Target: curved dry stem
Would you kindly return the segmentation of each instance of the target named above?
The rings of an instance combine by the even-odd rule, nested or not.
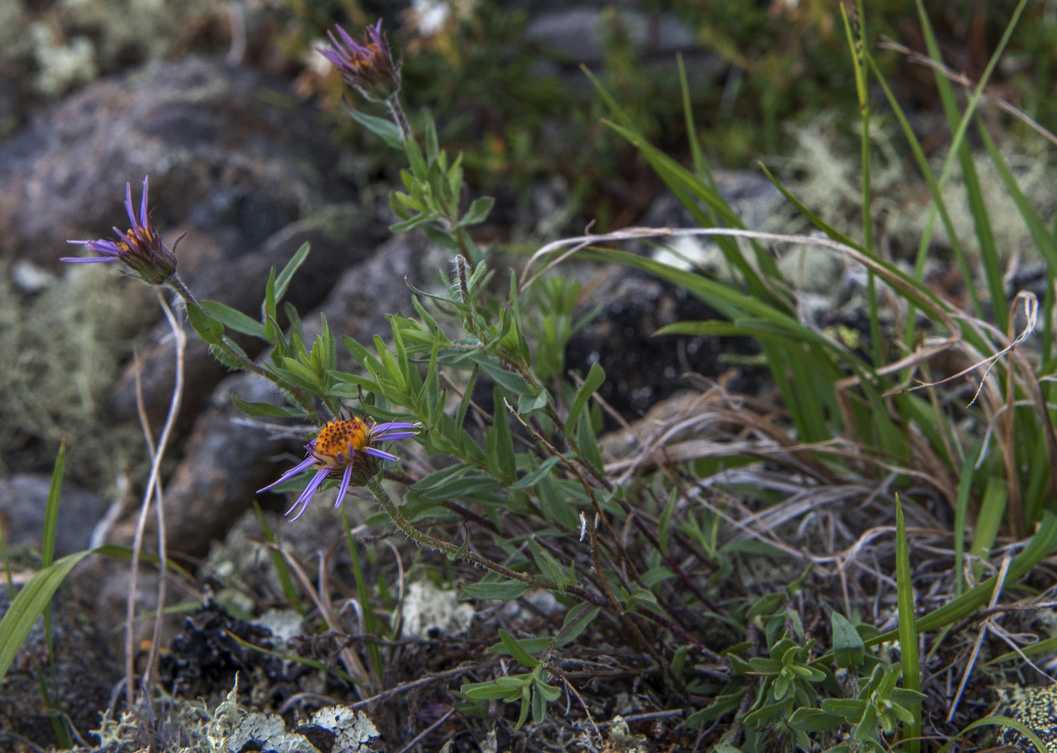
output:
[[[136,372],[137,405],[141,425],[152,460],[134,538],[129,592],[126,609],[126,631],[125,654],[126,696],[130,708],[134,705],[134,661],[135,657],[134,634],[136,597],[139,567],[146,522],[152,495],[155,499],[158,527],[158,539],[160,572],[157,607],[151,647],[141,689],[146,703],[146,690],[152,682],[156,670],[161,642],[161,632],[165,598],[167,555],[163,494],[160,478],[160,466],[169,442],[182,399],[184,376],[184,358],[186,347],[186,335],[181,324],[172,311],[161,289],[156,289],[158,300],[174,337],[175,349],[175,370],[173,391],[166,420],[156,447],[154,442],[143,402],[139,371]]]

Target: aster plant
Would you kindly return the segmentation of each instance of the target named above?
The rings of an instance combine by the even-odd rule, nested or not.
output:
[[[340,27],[329,35],[334,48],[321,51],[367,100],[386,104],[392,121],[351,111],[353,118],[407,155],[402,188],[390,195],[396,233],[417,229],[454,254],[453,270],[446,293],[414,298],[416,319],[393,315],[391,345],[375,336],[372,350],[348,336],[342,341],[357,370],[339,369],[338,342],[324,317],[315,340],[306,341],[296,313],[286,304],[293,326],[285,332],[279,325],[280,303],[309,249],[302,247],[266,284],[259,320],[215,301],[198,301],[176,275],[176,256],[163,245],[150,219],[146,179],[138,215],[134,211],[129,186],[125,195],[131,228],[109,240],[75,241],[96,255],[75,262],[121,261],[146,283],[175,290],[185,304],[190,325],[224,365],[261,375],[277,385],[290,404],[284,406],[233,399],[251,417],[291,419],[317,427],[304,447],[306,455],[259,492],[280,491],[298,476],[307,480],[286,513],[296,521],[326,485],[337,485],[336,508],[357,488],[365,488],[395,526],[419,546],[474,565],[488,574],[463,589],[472,598],[515,599],[530,589],[545,589],[575,605],[548,651],[576,637],[605,608],[633,643],[649,645],[632,614],[631,595],[649,590],[641,581],[624,583],[620,539],[607,521],[614,511],[639,525],[620,487],[608,481],[596,438],[598,416],[589,409],[592,395],[605,378],[597,364],[580,384],[565,379],[562,355],[571,327],[538,327],[530,344],[521,307],[538,304],[541,316],[570,319],[577,292],[573,282],[557,279],[550,290],[521,292],[513,278],[505,301],[493,292],[486,254],[467,232],[488,216],[494,201],[482,196],[465,205],[461,156],[449,159],[428,116],[422,116],[424,138],[418,143],[399,104],[400,70],[377,23],[358,41]],[[503,645],[531,669],[500,688],[487,683],[467,687],[467,697],[475,701],[503,699],[522,703],[521,724],[530,710],[537,720],[561,694],[545,662],[530,658],[519,642],[506,635]],[[417,474],[386,474],[386,464],[399,460],[389,443],[414,438],[427,455]],[[440,507],[467,524],[467,539],[460,544],[429,530],[427,521]],[[269,355],[255,362],[229,337],[229,330],[264,341]],[[664,605],[645,617],[699,645]],[[479,377],[492,381],[494,409],[484,411],[472,398]],[[547,532],[577,532],[572,555],[553,548]],[[530,535],[517,543],[504,535],[504,516],[528,516],[512,528]],[[408,485],[398,501],[381,481],[387,475]],[[443,328],[425,304],[435,304],[436,316],[452,320]],[[474,531],[488,533],[481,545],[470,541]],[[352,399],[361,403],[356,416],[345,404]],[[600,534],[587,522],[593,518],[604,528]],[[459,328],[464,336],[453,341],[448,333]],[[516,441],[511,426],[524,429]]]
[[[756,542],[769,558],[786,550],[779,539],[722,541],[729,513],[709,498],[713,468],[738,470],[762,457],[820,484],[831,480],[842,460],[814,454],[836,425],[824,416],[838,409],[892,446],[879,446],[886,477],[902,453],[923,449],[933,458],[932,437],[948,440],[944,428],[921,422],[929,411],[902,392],[881,393],[889,375],[793,316],[786,285],[765,248],[753,246],[757,264],[747,262],[740,244],[721,247],[746,278],[744,287],[608,248],[603,257],[664,277],[740,320],[680,323],[662,331],[760,336],[780,384],[796,435],[784,434],[770,418],[743,425],[763,440],[685,442],[670,462],[659,443],[625,472],[603,458],[599,443],[602,367],[569,378],[563,361],[580,288],[563,276],[512,278],[506,298],[494,293],[486,254],[466,231],[489,215],[491,199],[480,197],[465,207],[460,158],[447,159],[429,116],[422,116],[422,144],[413,135],[398,101],[401,74],[378,23],[358,41],[340,27],[329,35],[333,48],[320,51],[367,100],[388,105],[393,122],[352,111],[353,118],[407,155],[401,190],[391,194],[395,233],[418,229],[454,254],[447,290],[414,298],[414,317],[391,316],[391,339],[373,338],[373,349],[349,337],[342,340],[356,368],[339,368],[336,339],[324,318],[318,335],[309,343],[292,308],[287,332],[278,325],[279,305],[308,248],[268,279],[259,321],[214,301],[197,302],[176,275],[176,259],[150,221],[145,178],[138,215],[127,184],[125,206],[131,227],[110,239],[76,241],[94,256],[63,259],[71,263],[120,262],[147,284],[174,290],[183,298],[191,325],[224,364],[263,375],[279,386],[289,406],[234,400],[249,416],[294,419],[310,425],[305,457],[259,491],[281,491],[298,476],[306,480],[286,514],[297,521],[325,485],[337,486],[336,507],[357,487],[365,487],[393,524],[420,547],[476,567],[441,571],[435,557],[418,560],[440,580],[453,575],[469,599],[517,600],[531,590],[546,590],[556,598],[522,638],[501,630],[491,653],[503,655],[498,676],[462,685],[459,705],[499,726],[496,702],[519,704],[518,728],[531,716],[539,723],[562,695],[584,701],[573,684],[591,664],[607,676],[634,675],[634,693],[665,705],[682,729],[696,729],[733,714],[735,725],[719,747],[749,751],[817,749],[817,733],[840,730],[838,750],[887,750],[894,727],[903,725],[911,744],[921,738],[918,646],[924,636],[967,620],[1056,550],[1057,526],[1044,473],[1028,479],[1042,520],[1033,540],[1001,570],[932,611],[917,610],[906,522],[896,505],[897,628],[885,633],[832,612],[830,651],[817,621],[806,625],[795,606],[817,559],[792,583],[739,577],[738,566]],[[738,218],[709,183],[670,160],[624,126],[619,126],[696,217],[703,204],[733,226]],[[938,324],[961,319],[927,288],[887,262],[844,243],[832,229],[827,247],[856,259]],[[385,466],[399,460],[388,444],[414,438],[427,457],[399,477]],[[366,633],[380,624],[371,601],[384,600],[357,571],[358,605]],[[250,360],[226,334],[231,330],[263,340],[270,349],[261,363]],[[359,673],[352,680],[379,691],[385,671],[382,640],[372,644],[375,679]],[[603,663],[593,664],[566,647],[587,631]],[[717,236],[808,242],[730,228],[699,228]],[[630,232],[568,239],[566,246],[647,236]],[[1044,431],[1024,432],[1052,443],[1052,397],[1042,406]],[[743,406],[715,393],[724,427]],[[977,353],[990,350],[979,328],[961,332]],[[892,664],[879,648],[898,639],[903,665]],[[728,602],[720,589],[725,579],[740,579],[741,592]],[[907,421],[893,422],[885,406],[904,400]],[[987,495],[1006,505],[998,476],[988,479]],[[398,501],[382,483],[383,476],[407,485]],[[969,501],[971,463],[959,487],[959,504]],[[0,640],[0,679],[14,655]],[[848,399],[850,371],[867,400]],[[855,489],[868,476],[856,454]],[[605,93],[618,122],[632,122]],[[978,551],[994,542],[1000,508],[989,535]],[[1025,409],[1011,385],[1008,406]],[[1036,458],[1047,458],[1050,448],[1037,444]],[[345,406],[359,400],[361,418]],[[479,677],[496,665],[473,666]]]
[[[307,486],[286,514],[296,520],[304,513],[316,493],[327,479],[341,479],[334,507],[339,508],[350,486],[363,486],[369,478],[380,473],[380,461],[399,461],[398,456],[379,448],[380,444],[414,436],[420,427],[420,423],[393,421],[377,424],[370,420],[365,421],[348,413],[342,417],[323,426],[316,437],[305,446],[308,457],[281,475],[278,480],[261,489],[258,493],[268,490],[304,472],[315,471]]]
[[[359,91],[366,99],[387,104],[404,141],[411,138],[411,130],[398,98],[401,85],[402,56],[395,64],[387,39],[381,30],[382,22],[380,18],[375,25],[367,28],[361,41],[356,41],[340,24],[327,33],[332,46],[317,48],[318,52],[333,64],[347,84]]]
[[[130,184],[126,182],[126,193],[125,206],[130,224],[128,231],[122,231],[114,226],[115,239],[81,240],[72,240],[67,243],[83,246],[96,256],[86,257],[62,257],[61,261],[74,264],[120,262],[130,269],[133,274],[149,285],[182,285],[176,276],[177,262],[175,250],[183,236],[178,237],[171,250],[162,242],[159,232],[151,220],[148,207],[149,176],[144,176],[139,213],[134,212]]]

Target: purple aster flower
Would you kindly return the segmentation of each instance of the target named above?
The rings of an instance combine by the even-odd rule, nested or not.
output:
[[[381,30],[381,18],[376,25],[367,27],[362,42],[358,42],[340,26],[336,26],[337,37],[333,31],[327,32],[333,48],[316,48],[320,53],[336,66],[347,83],[355,87],[368,99],[381,102],[391,100],[399,91],[401,83],[400,71],[403,58],[395,64],[387,41]]]
[[[335,508],[340,506],[350,486],[360,486],[366,479],[380,472],[380,460],[397,461],[398,457],[377,447],[376,444],[415,436],[422,425],[418,423],[393,421],[379,424],[347,414],[323,426],[316,438],[305,446],[308,457],[297,465],[283,473],[278,480],[258,491],[263,492],[301,473],[314,469],[314,474],[307,486],[285,515],[296,512],[291,520],[295,520],[303,514],[316,493],[327,478],[341,478]]]
[[[148,178],[144,177],[139,216],[134,213],[130,184],[126,182],[126,197],[125,206],[130,222],[130,229],[124,232],[115,227],[116,240],[72,240],[67,243],[82,245],[96,256],[86,257],[65,257],[60,260],[69,263],[122,262],[147,284],[160,285],[168,282],[175,276],[177,263],[174,251],[180,239],[175,242],[172,252],[163,244],[156,228],[150,220],[148,212]]]

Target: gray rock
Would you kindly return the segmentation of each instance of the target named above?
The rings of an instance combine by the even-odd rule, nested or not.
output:
[[[71,255],[65,240],[108,236],[113,225],[123,225],[125,181],[138,188],[144,174],[150,174],[153,218],[163,232],[197,214],[202,217],[226,215],[225,224],[234,230],[222,239],[227,253],[239,254],[312,207],[349,198],[348,191],[330,178],[335,158],[328,132],[320,125],[311,106],[301,105],[284,81],[255,70],[227,65],[213,59],[187,57],[172,61],[156,61],[119,78],[98,82],[36,117],[0,148],[0,257],[25,258],[44,266],[57,266],[59,256]]]
[[[42,539],[45,509],[50,485],[50,475],[21,474],[0,479],[0,516],[6,541],[9,546],[25,543],[39,545]],[[107,502],[67,481],[62,486],[59,511],[59,524],[56,529],[55,556],[59,557],[88,548],[93,528],[105,515]]]
[[[700,44],[692,30],[670,14],[648,14],[632,8],[618,8],[607,2],[604,7],[584,7],[590,4],[579,4],[575,7],[564,7],[542,10],[530,20],[525,29],[526,39],[542,45],[549,50],[571,60],[589,65],[599,65],[605,56],[605,41],[607,25],[616,24],[644,54],[674,57],[676,52],[700,49]]]

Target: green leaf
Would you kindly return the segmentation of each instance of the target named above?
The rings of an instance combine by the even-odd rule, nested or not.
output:
[[[565,569],[550,552],[543,548],[536,538],[529,538],[528,542],[529,548],[533,555],[533,558],[540,571],[547,579],[557,583],[564,583],[569,582],[569,577]]]
[[[895,501],[896,509],[896,565],[898,630],[903,669],[903,682],[906,689],[920,692],[921,682],[918,648],[918,630],[916,630],[911,566],[909,552],[909,546],[904,517],[898,494]],[[909,738],[907,745],[910,753],[917,753],[920,749],[921,721],[921,703],[916,703],[910,709],[914,717],[914,722],[907,727],[905,736]]]
[[[556,456],[553,456],[548,458],[536,469],[527,473],[514,483],[507,486],[509,490],[518,490],[527,489],[535,486],[540,480],[549,475],[551,469],[559,462],[560,458]]]
[[[295,376],[306,382],[310,385],[318,386],[319,377],[317,373],[294,357],[283,357],[283,365]]]
[[[1039,753],[1048,753],[1050,747],[1039,736],[1036,732],[1022,722],[1003,715],[990,715],[968,725],[962,732],[967,732],[977,727],[986,725],[1007,727],[1015,730],[1031,742]]]
[[[900,706],[909,707],[914,704],[919,704],[923,702],[926,697],[923,693],[905,688],[894,688],[888,695],[889,700]]]
[[[276,322],[277,312],[277,303],[275,293],[275,270],[273,266],[270,271],[266,286],[264,299],[262,303],[262,319],[265,323],[267,337],[270,342],[274,342],[283,338]]]
[[[846,720],[853,723],[858,722],[862,717],[867,707],[867,703],[862,700],[854,699],[828,698],[821,701],[821,707],[823,711],[829,714],[841,717]]]
[[[297,270],[303,263],[307,257],[310,249],[309,243],[305,242],[298,249],[276,278],[274,300],[277,302],[282,300],[285,296],[293,277]]]
[[[536,394],[525,379],[520,374],[504,369],[497,358],[482,352],[475,352],[470,355],[471,360],[478,364],[483,371],[506,393],[517,396],[525,395],[534,398]]]
[[[833,651],[834,661],[838,667],[847,668],[859,666],[865,660],[865,643],[848,619],[834,610],[831,614],[831,624],[833,639]]]
[[[547,684],[544,680],[537,676],[533,680],[533,685],[534,691],[538,693],[549,703],[558,700],[561,696],[562,690],[558,687]]]
[[[267,341],[266,329],[264,325],[238,310],[217,301],[209,300],[201,300],[201,305],[204,310],[227,327],[235,331],[262,339]]]
[[[401,130],[397,124],[387,119],[366,114],[350,107],[346,103],[346,111],[354,120],[375,135],[380,137],[388,146],[400,151],[404,150],[405,144]]]
[[[747,620],[759,615],[766,615],[771,614],[781,607],[785,599],[785,594],[781,593],[772,593],[759,597],[752,605],[746,615]]]
[[[428,500],[443,501],[454,498],[465,497],[477,497],[486,496],[495,492],[502,488],[502,484],[494,478],[482,475],[458,475],[446,480],[442,483],[436,483],[428,488],[419,487],[418,482],[410,488],[409,492]],[[431,479],[434,474],[426,478]]]
[[[532,693],[532,713],[533,719],[536,724],[540,724],[545,720],[546,714],[547,698],[537,690],[534,681]]]
[[[59,505],[64,474],[66,450],[66,441],[62,439],[53,469],[46,504],[43,524],[41,554],[43,566],[47,567],[53,562],[55,541],[58,524]],[[4,632],[0,631],[0,637],[4,636]]]
[[[521,686],[514,687],[498,685],[495,680],[486,682],[465,684],[460,688],[460,692],[469,698],[476,700],[503,700],[511,702],[521,698]]]
[[[673,489],[669,497],[669,500],[662,512],[658,520],[658,532],[657,536],[662,554],[668,557],[669,551],[669,533],[672,516],[676,508],[676,505],[679,498],[677,491]]]
[[[479,224],[485,220],[492,209],[495,202],[494,198],[486,196],[477,199],[473,201],[467,211],[459,221],[454,225],[454,229],[466,227]]]
[[[597,616],[600,612],[601,608],[597,606],[592,606],[586,602],[581,602],[567,612],[562,629],[559,632],[556,642],[556,647],[562,647],[576,640]]]
[[[503,646],[510,655],[514,659],[530,669],[534,669],[540,666],[540,662],[521,646],[519,641],[515,639],[505,630],[500,627],[499,634]]]
[[[567,435],[571,435],[575,426],[589,399],[603,383],[605,379],[604,369],[596,361],[591,367],[587,376],[576,392],[564,424],[564,430]]]
[[[0,624],[0,635],[3,639],[0,643],[0,682],[4,678],[18,650],[29,635],[33,625],[49,604],[52,596],[73,568],[88,555],[113,551],[109,546],[68,555],[41,569],[26,583],[12,601]]]
[[[987,482],[973,529],[973,534],[970,552],[975,559],[972,565],[972,572],[975,580],[979,580],[984,568],[984,564],[990,558],[991,548],[999,531],[1006,512],[1008,493],[1008,488],[1004,479],[996,476],[991,476]]]
[[[531,690],[531,686],[526,684],[521,693],[521,704],[519,717],[515,725],[514,731],[517,732],[524,724],[527,719],[529,711],[532,706],[531,702],[532,698]]]
[[[426,214],[417,214],[403,221],[390,225],[389,230],[395,234],[400,234],[408,232],[413,229],[426,225],[432,221],[432,217]]]
[[[605,474],[604,462],[595,431],[593,427],[590,415],[585,413],[581,418],[577,427],[576,438],[581,457],[600,474]]]
[[[739,709],[746,692],[742,690],[737,692],[718,696],[708,707],[699,710],[690,715],[686,720],[686,726],[690,728],[698,728],[706,723],[720,718]]]
[[[517,639],[518,644],[531,656],[541,654],[553,645],[553,639],[546,636],[529,638]],[[501,655],[513,655],[502,642],[492,646],[489,651]]]
[[[232,402],[239,410],[248,416],[253,417],[301,418],[305,417],[304,410],[287,406],[281,406],[270,403],[246,401],[232,394]]]
[[[578,500],[585,499],[582,487],[575,482],[555,479],[553,475],[548,475],[541,478],[536,485],[536,492],[541,504],[542,509],[547,519],[555,521],[570,531],[578,530],[581,524],[576,503]]]
[[[829,714],[822,710],[809,708],[797,708],[790,717],[788,723],[792,728],[806,732],[824,732],[832,730],[840,726],[843,720],[839,717]]]
[[[916,620],[915,625],[917,633],[933,632],[961,620],[989,602],[995,590],[997,576],[992,576],[971,590]],[[1006,573],[1004,584],[1015,584],[1039,563],[1057,550],[1057,514],[1045,509],[1041,522],[1034,535],[1012,562]],[[867,647],[877,645],[900,637],[898,628],[866,639]]]
[[[497,389],[493,389],[494,419],[492,426],[487,430],[485,445],[489,473],[506,484],[512,483],[516,478],[517,470],[513,439],[510,428],[510,419],[501,392]]]
[[[189,322],[197,334],[208,344],[215,345],[221,343],[224,332],[224,325],[205,311],[198,303],[188,302],[187,309]]]
[[[501,600],[510,600],[517,599],[529,590],[531,586],[523,582],[511,580],[496,582],[481,582],[462,586],[462,591],[468,598],[482,600],[490,599]]]

